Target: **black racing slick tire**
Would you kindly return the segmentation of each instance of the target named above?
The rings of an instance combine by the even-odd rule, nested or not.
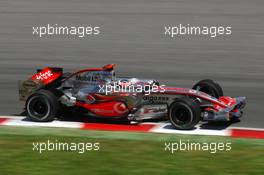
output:
[[[200,121],[201,117],[201,111],[200,107],[196,102],[189,98],[185,97],[184,98],[176,99],[171,105],[169,109],[169,119],[172,125],[177,129],[184,130],[188,130],[193,129],[196,124]]]
[[[38,122],[45,122],[52,121],[58,112],[60,106],[57,98],[52,92],[47,90],[42,89],[34,93],[27,99],[25,107],[27,114],[27,116],[30,120]]]
[[[206,80],[202,80],[195,84],[192,89],[200,91],[205,93],[218,99],[219,97],[223,96],[223,91],[220,85],[214,81],[209,79],[204,79]]]

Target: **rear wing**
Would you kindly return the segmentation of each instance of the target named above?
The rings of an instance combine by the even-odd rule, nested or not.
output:
[[[63,69],[62,68],[52,67],[46,67],[48,68],[41,69],[37,69],[37,73],[32,76],[28,79],[24,81],[19,80],[18,82],[19,92],[19,100],[24,101],[33,93],[37,90],[42,88],[53,83],[61,77],[63,73]]]

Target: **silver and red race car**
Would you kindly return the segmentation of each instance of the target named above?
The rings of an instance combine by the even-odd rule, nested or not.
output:
[[[209,79],[201,80],[190,89],[185,88],[169,87],[162,85],[157,80],[151,80],[125,77],[117,78],[114,71],[114,64],[110,64],[100,68],[91,68],[82,70],[72,73],[64,73],[62,68],[49,67],[42,69],[25,81],[19,81],[19,94],[20,100],[25,101],[25,110],[29,119],[33,121],[42,122],[50,121],[59,116],[65,110],[73,110],[91,117],[119,118],[123,118],[127,120],[139,122],[148,119],[162,118],[170,121],[175,128],[186,130],[191,129],[200,121],[228,121],[242,117],[242,109],[246,106],[245,97],[238,97],[234,98],[223,95],[222,88],[215,82]]]

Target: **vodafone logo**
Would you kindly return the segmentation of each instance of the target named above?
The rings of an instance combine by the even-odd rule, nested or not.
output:
[[[124,114],[128,112],[128,110],[126,106],[124,105],[126,104],[120,103],[116,103],[113,108],[114,111],[120,114]]]
[[[38,73],[40,74],[36,75],[36,79],[39,80],[45,80],[52,76],[53,74],[49,69],[48,71],[43,73]]]

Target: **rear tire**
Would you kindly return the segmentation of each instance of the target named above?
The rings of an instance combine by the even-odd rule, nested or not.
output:
[[[33,121],[40,122],[45,122],[52,121],[58,112],[60,106],[57,98],[52,92],[47,90],[41,89],[33,94],[27,99],[25,107],[27,114],[28,118]]]
[[[202,80],[198,82],[198,83],[194,85],[192,89],[200,91],[205,93],[218,99],[219,97],[223,96],[223,91],[220,85],[212,80],[208,79],[204,79],[206,80]]]
[[[171,123],[176,129],[185,130],[189,130],[191,129],[200,121],[201,117],[201,110],[199,105],[191,99],[189,98],[183,97],[185,98],[176,99],[171,105],[169,111],[169,119]]]

